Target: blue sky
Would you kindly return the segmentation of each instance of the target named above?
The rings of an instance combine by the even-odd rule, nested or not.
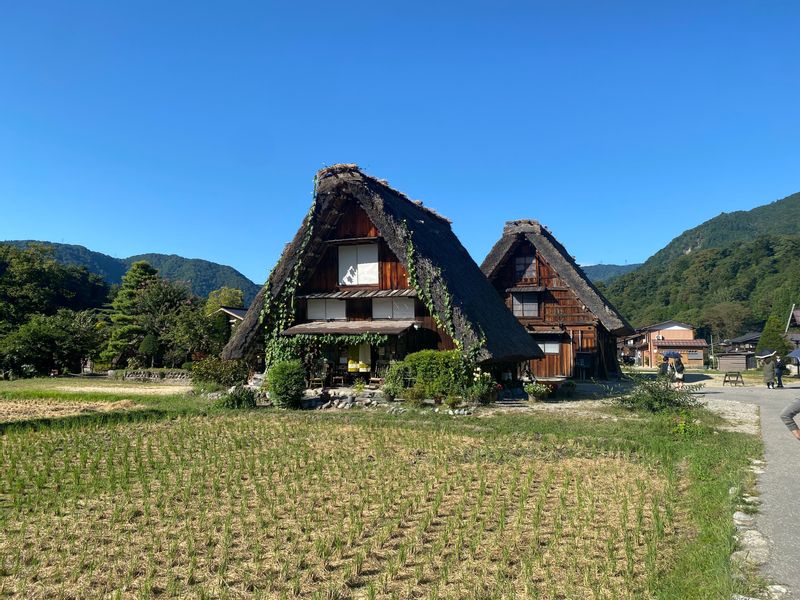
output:
[[[0,22],[0,239],[41,239],[78,244],[119,257],[148,252],[172,253],[230,264],[260,284],[310,205],[314,171],[326,165],[350,161],[451,218],[462,242],[479,263],[510,218],[534,218],[547,225],[581,264],[641,262],[684,230],[725,211],[748,209],[800,191],[800,2],[461,2],[455,3],[79,2],[2,2]]]

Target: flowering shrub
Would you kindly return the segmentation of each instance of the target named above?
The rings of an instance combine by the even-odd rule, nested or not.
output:
[[[545,384],[535,382],[526,384],[525,383],[524,390],[528,395],[531,398],[538,401],[547,398],[552,392],[551,387]]]
[[[464,389],[462,394],[467,402],[476,402],[487,403],[490,401],[492,392],[502,389],[501,385],[495,383],[490,373],[482,371],[481,367],[476,367],[473,373],[472,382]]]

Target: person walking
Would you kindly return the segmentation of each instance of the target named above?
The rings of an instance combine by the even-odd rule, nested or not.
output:
[[[768,389],[774,389],[775,371],[775,364],[771,358],[766,358],[764,362],[763,369],[763,379]]]
[[[776,386],[779,388],[783,388],[782,376],[786,368],[780,356],[778,356],[775,363],[775,374]]]
[[[780,418],[784,423],[796,439],[800,440],[800,429],[795,420],[795,416],[800,413],[800,397],[786,407],[780,415]]]
[[[676,357],[674,362],[674,366],[676,387],[679,389],[682,389],[684,384],[684,379],[685,367],[680,357]]]
[[[670,373],[670,366],[668,357],[664,356],[662,362],[658,368],[658,377],[669,377]]]

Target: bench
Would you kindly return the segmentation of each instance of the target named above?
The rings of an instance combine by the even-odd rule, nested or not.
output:
[[[727,383],[733,386],[739,385],[743,386],[745,385],[742,377],[741,372],[736,371],[734,372],[725,372],[722,385],[724,386]]]

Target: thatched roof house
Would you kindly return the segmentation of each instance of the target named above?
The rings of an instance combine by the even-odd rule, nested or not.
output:
[[[223,353],[227,359],[251,356],[262,350],[276,318],[270,306],[291,304],[294,311],[278,325],[282,335],[340,333],[344,331],[386,333],[388,326],[392,331],[428,328],[436,331],[442,348],[451,344],[473,354],[479,362],[517,362],[539,355],[540,351],[502,302],[453,232],[449,220],[388,186],[385,182],[366,175],[355,165],[342,164],[323,169],[317,174],[314,201],[305,220],[277,264]],[[416,303],[416,312],[387,326],[359,307],[381,298],[412,297]],[[379,246],[373,264],[359,267],[370,274],[369,284],[349,280],[343,270],[343,248],[356,248],[355,244]],[[310,308],[305,316],[301,304],[325,301],[347,303],[347,318],[343,312],[313,320]],[[351,312],[359,310],[360,316],[351,319]]]
[[[592,283],[563,246],[546,227],[533,220],[515,220],[506,223],[502,235],[484,260],[481,269],[511,310],[545,352],[545,357],[531,361],[531,370],[538,377],[569,377],[577,374],[597,376],[605,376],[618,371],[615,337],[634,332],[632,327]]]

